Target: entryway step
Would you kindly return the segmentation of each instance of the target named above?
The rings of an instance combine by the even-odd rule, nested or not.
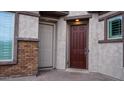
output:
[[[72,68],[68,68],[65,70],[69,72],[73,72],[84,73],[89,73],[89,71],[85,69],[78,69]]]
[[[39,71],[44,70],[51,70],[55,68],[52,67],[39,67],[38,69]]]

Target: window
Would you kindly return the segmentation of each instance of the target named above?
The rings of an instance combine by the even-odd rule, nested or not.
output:
[[[124,32],[123,34],[124,27],[123,23],[124,25],[124,12],[122,11],[118,11],[118,12],[110,14],[111,15],[106,15],[100,18],[99,17],[99,21],[104,21],[104,40],[100,40],[97,42],[102,43],[119,43],[123,42],[123,36]]]
[[[108,36],[107,34],[108,39],[118,39],[122,38],[122,16],[118,16],[111,18],[107,20],[107,32]]]
[[[9,62],[7,63],[11,62],[9,63],[13,62],[14,58],[14,50],[15,46],[14,48],[15,43],[14,39],[15,25],[15,13],[9,12],[0,12],[0,63],[4,63]]]

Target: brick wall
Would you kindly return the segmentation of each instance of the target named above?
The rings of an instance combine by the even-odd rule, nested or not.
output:
[[[18,57],[17,59],[18,61],[16,65],[12,65],[0,66],[0,76],[21,76],[32,75],[36,75],[36,74],[38,70],[38,42],[23,41],[19,41],[18,44]]]

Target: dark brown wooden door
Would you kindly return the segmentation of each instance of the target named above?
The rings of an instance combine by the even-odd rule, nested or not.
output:
[[[79,68],[86,69],[86,49],[87,51],[86,47],[86,43],[87,45],[86,41],[87,33],[86,35],[87,31],[87,27],[88,29],[87,25],[79,25],[77,26],[71,26],[70,37],[70,67],[73,68]]]

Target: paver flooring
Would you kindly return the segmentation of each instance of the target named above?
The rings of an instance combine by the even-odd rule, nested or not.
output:
[[[118,81],[118,79],[105,75],[98,73],[91,72],[87,73],[70,72],[64,70],[43,70],[39,72],[37,76],[33,76],[19,77],[14,77],[0,78],[0,81]]]

